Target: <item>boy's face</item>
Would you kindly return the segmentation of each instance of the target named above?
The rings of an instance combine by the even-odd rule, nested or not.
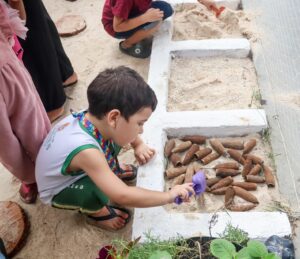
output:
[[[116,123],[116,126],[114,140],[118,145],[123,146],[134,141],[137,137],[138,135],[143,133],[143,128],[144,124],[152,114],[152,109],[148,107],[144,108],[143,108],[132,116],[130,116],[128,121],[122,116],[119,117]]]

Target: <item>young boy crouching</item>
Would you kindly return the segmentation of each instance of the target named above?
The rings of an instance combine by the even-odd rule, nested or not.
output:
[[[173,14],[173,10],[170,4],[164,1],[140,0],[106,0],[104,6],[102,16],[102,21],[104,28],[108,34],[118,39],[126,39],[118,44],[120,51],[128,55],[138,58],[146,58],[150,56],[151,52],[151,44],[149,39],[156,32],[160,25],[161,21],[169,17]]]
[[[179,196],[186,202],[189,198],[189,192],[194,192],[191,184],[178,185],[166,192],[152,191],[137,187],[127,185],[121,180],[124,176],[127,180],[135,177],[133,166],[119,166],[117,156],[121,146],[131,143],[134,149],[135,155],[140,164],[146,163],[154,156],[154,150],[145,145],[139,136],[143,131],[144,124],[156,108],[157,100],[154,92],[134,70],[126,67],[119,67],[114,69],[108,69],[99,74],[89,86],[87,92],[89,105],[88,110],[70,115],[58,123],[50,132],[46,138],[39,152],[36,163],[36,176],[40,198],[45,203],[58,208],[77,210],[87,215],[90,223],[107,230],[117,230],[123,228],[129,220],[130,213],[126,209],[108,205],[109,201],[125,206],[134,207],[147,207],[158,206],[174,202],[175,197]]]

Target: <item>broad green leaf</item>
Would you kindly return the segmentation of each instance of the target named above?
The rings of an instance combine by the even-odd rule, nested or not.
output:
[[[224,239],[216,239],[212,241],[210,245],[210,252],[216,257],[220,259],[229,259],[234,258],[234,257],[236,254],[236,249],[234,245],[230,242]]]
[[[280,259],[280,257],[273,253],[270,253],[262,257],[264,259]]]
[[[267,248],[266,247],[262,242],[254,240],[250,240],[247,244],[247,248],[249,252],[250,256],[255,257],[262,257],[268,254]]]
[[[172,256],[166,251],[165,251],[158,250],[154,252],[149,258],[150,259],[172,259]]]
[[[253,258],[249,255],[249,251],[247,247],[242,248],[240,251],[238,251],[236,258],[239,259],[251,259]]]

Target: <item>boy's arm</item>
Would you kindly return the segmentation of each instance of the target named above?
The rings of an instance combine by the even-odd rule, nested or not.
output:
[[[150,8],[143,14],[139,16],[132,18],[128,19],[124,19],[120,17],[116,16],[114,16],[113,23],[113,28],[115,32],[122,32],[131,30],[139,26],[148,22],[152,22],[162,20],[164,12],[159,9]]]
[[[86,149],[76,155],[71,162],[70,166],[74,168],[79,168],[85,171],[96,185],[102,191],[108,196],[110,200],[124,206],[137,207],[147,207],[158,206],[173,202],[176,196],[180,196],[185,201],[189,201],[189,192],[195,193],[194,192],[191,184],[178,185],[167,192],[152,191],[132,186],[128,186],[123,182],[112,172],[107,163],[104,154],[96,149]]]
[[[148,162],[155,155],[155,151],[154,149],[147,146],[143,141],[139,135],[131,144],[132,148],[133,146],[135,156],[138,162],[142,165]]]

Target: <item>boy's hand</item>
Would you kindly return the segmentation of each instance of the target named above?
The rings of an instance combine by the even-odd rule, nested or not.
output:
[[[140,165],[146,164],[154,155],[155,154],[155,150],[149,147],[143,142],[134,147],[134,154],[137,160]]]
[[[195,194],[193,187],[193,183],[188,183],[180,185],[175,185],[168,193],[170,194],[170,198],[169,203],[173,203],[175,200],[175,198],[179,196],[182,200],[184,202],[189,202],[190,200],[190,193],[192,193],[192,195],[196,195]]]
[[[147,22],[153,22],[157,21],[162,20],[164,13],[159,9],[152,8],[148,9],[143,15],[146,23]]]

